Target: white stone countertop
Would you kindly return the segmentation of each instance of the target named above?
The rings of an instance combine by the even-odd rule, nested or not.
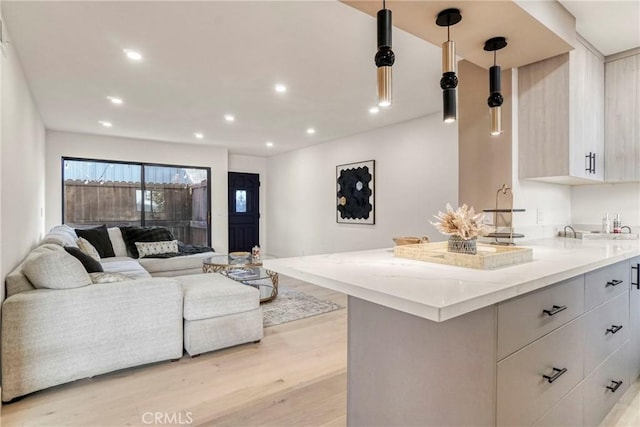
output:
[[[441,322],[549,285],[632,257],[640,255],[640,240],[586,240],[554,238],[528,241],[520,247],[533,248],[533,261],[492,270],[480,270],[405,259],[393,257],[393,249],[381,249],[310,256],[264,260],[264,267],[270,270],[375,303],[431,320]]]

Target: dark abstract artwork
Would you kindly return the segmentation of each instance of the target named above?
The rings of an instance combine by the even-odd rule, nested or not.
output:
[[[336,166],[337,202],[337,223],[364,224],[375,224],[374,184],[375,182],[374,178],[375,160]]]

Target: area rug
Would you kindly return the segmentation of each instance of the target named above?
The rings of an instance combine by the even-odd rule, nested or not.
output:
[[[268,327],[325,313],[345,308],[330,301],[321,300],[305,293],[296,290],[280,287],[277,297],[271,302],[262,304],[261,307],[263,311],[263,321],[264,327]]]

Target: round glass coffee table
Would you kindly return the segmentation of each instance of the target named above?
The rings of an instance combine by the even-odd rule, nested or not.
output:
[[[215,255],[209,258],[204,259],[202,268],[204,273],[219,273],[231,279],[246,285],[254,287],[260,291],[260,302],[265,302],[273,300],[278,295],[278,273],[263,268],[260,260],[253,259],[250,254],[244,255]]]

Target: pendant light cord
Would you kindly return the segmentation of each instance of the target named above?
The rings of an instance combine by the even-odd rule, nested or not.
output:
[[[493,57],[494,55],[494,64],[492,65],[496,66],[496,50],[494,50],[493,55],[494,53]]]
[[[386,9],[386,0],[383,0],[383,9]]]
[[[450,41],[450,27],[451,26],[447,25],[447,34],[448,40],[446,41]]]

